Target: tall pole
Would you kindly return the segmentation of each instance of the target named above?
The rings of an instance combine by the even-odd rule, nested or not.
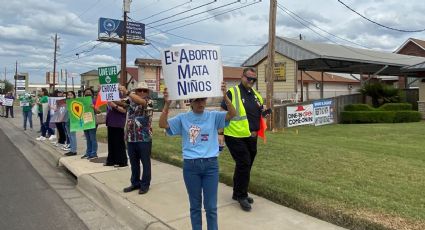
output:
[[[74,84],[74,77],[71,78],[72,86],[72,91],[74,91],[75,93]]]
[[[68,91],[67,86],[68,88],[67,84],[67,80],[68,76],[66,68],[65,71],[65,91]]]
[[[129,10],[129,5],[126,8],[126,4],[130,4],[128,3],[130,2],[125,2],[129,0],[123,0],[124,7],[124,16],[123,14],[124,20],[124,24],[123,39],[121,45],[121,74],[120,81],[121,85],[126,86],[127,88],[126,82],[127,84],[127,79],[126,62],[126,58],[127,38],[127,13]]]
[[[7,78],[6,80],[6,75],[7,71],[6,70],[6,66],[4,69],[4,82],[6,82]]]
[[[14,92],[14,96],[16,97],[17,82],[17,76],[18,78],[17,72],[17,68],[18,64],[16,60],[15,71],[15,77]]]
[[[57,45],[57,33],[55,34],[54,43],[54,56],[53,71],[53,79],[52,92],[56,91],[55,90],[55,81],[56,65],[56,61]]]
[[[274,69],[275,61],[274,63],[275,53],[275,48],[276,20],[277,0],[270,0],[269,23],[269,32],[268,51],[268,55],[267,74],[266,78],[267,80],[266,89],[267,91],[266,96],[267,108],[273,109],[273,93],[274,73]],[[274,114],[273,112],[269,118],[268,117],[267,123],[269,130],[273,130],[274,126]]]

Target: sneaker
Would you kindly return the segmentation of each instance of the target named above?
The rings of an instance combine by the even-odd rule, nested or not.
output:
[[[85,154],[86,155],[81,156],[81,159],[85,159],[89,157]]]
[[[53,140],[57,138],[56,137],[55,135],[51,135],[49,138],[49,140]]]
[[[36,140],[40,141],[44,141],[47,139],[45,137],[41,136],[37,138],[36,139]]]
[[[66,151],[70,151],[72,149],[68,148],[61,148],[61,150]]]
[[[91,157],[87,157],[87,160],[97,159],[99,157],[97,156],[89,156]]]
[[[74,156],[78,154],[75,152],[68,152],[63,155],[68,156]]]

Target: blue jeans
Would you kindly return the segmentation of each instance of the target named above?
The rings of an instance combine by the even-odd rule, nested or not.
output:
[[[185,159],[183,165],[183,175],[190,202],[190,213],[192,228],[194,230],[202,230],[202,199],[204,202],[204,208],[206,212],[207,228],[209,230],[214,230],[218,229],[217,210],[217,195],[219,176],[219,169],[217,157],[210,158],[190,159]],[[201,198],[203,193],[203,199]]]
[[[71,122],[67,121],[65,127],[65,128],[68,138],[70,146],[71,152],[76,153],[77,151],[77,145],[76,132],[71,132],[70,129],[70,123]]]
[[[88,157],[93,157],[97,156],[98,143],[97,142],[96,136],[97,128],[93,128],[93,129],[84,130],[84,134],[86,139],[86,146],[87,146],[85,155]]]
[[[32,117],[32,112],[31,110],[29,111],[23,111],[23,127],[26,131],[27,123],[27,119],[28,121],[31,129],[33,128]]]
[[[140,187],[141,189],[145,189],[149,188],[151,179],[151,160],[150,158],[151,154],[152,142],[128,142],[127,148],[130,161],[131,169],[131,184],[134,186]],[[140,162],[142,162],[143,170],[142,178],[140,180]]]
[[[42,134],[40,134],[44,137],[46,137],[46,134],[53,135],[54,135],[54,131],[53,129],[49,127],[50,123],[50,119],[51,117],[50,112],[48,112],[46,120],[43,124],[42,122],[41,130]],[[41,112],[41,117],[43,117],[43,115]]]

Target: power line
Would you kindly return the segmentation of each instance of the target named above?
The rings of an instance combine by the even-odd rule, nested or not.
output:
[[[370,57],[377,58],[392,60],[407,60],[409,59],[418,58],[414,56],[408,56],[405,58],[387,58],[379,56],[376,56],[364,53],[365,52],[360,52],[360,50],[347,46],[342,45],[323,35],[314,30],[307,25],[300,21],[294,17],[292,15],[288,14],[289,16],[298,22],[303,25],[310,30],[321,37],[322,37],[331,42],[334,44],[338,45],[343,48],[355,53]],[[283,11],[284,11],[280,6],[278,3],[278,8]]]
[[[155,26],[158,27],[172,23],[186,19],[199,15],[205,13],[210,12],[208,11],[213,11],[227,6],[240,2],[240,0],[235,0],[237,1],[233,2],[217,7],[204,11],[194,14],[178,19],[172,21],[166,22]]]
[[[200,41],[198,40],[192,39],[177,35],[169,33],[169,31],[175,30],[183,27],[201,22],[230,12],[244,8],[260,2],[262,1],[257,1],[259,2],[254,2],[243,6],[228,10],[218,14],[199,20],[195,21],[185,24],[169,29],[165,30],[166,31],[150,26],[147,27],[155,29],[161,32],[154,34],[149,36],[154,36],[163,33],[169,34],[174,36],[179,37],[183,39],[194,41],[202,43],[215,45],[230,46],[262,46],[260,45],[233,45],[216,43]]]
[[[399,29],[387,26],[372,20],[361,14],[355,10],[350,7],[340,0],[337,1],[340,3],[350,10],[366,20],[379,26],[392,30],[400,32],[405,32],[410,33],[417,32],[421,32],[425,31],[425,29],[415,30],[409,30]]]
[[[188,10],[186,10],[182,12],[166,17],[152,22],[146,24],[152,24],[168,19],[179,15],[182,14],[192,11],[205,6],[215,3],[218,0],[214,0],[210,2],[196,7]]]
[[[371,49],[370,48],[355,42],[349,40],[331,33],[323,29],[318,26],[317,26],[313,23],[303,18],[290,10],[282,5],[278,3],[278,8],[280,9],[290,16],[289,14],[291,14],[303,21],[309,24],[323,32],[337,38],[345,41],[356,45],[367,49]]]
[[[166,12],[173,10],[182,6],[191,2],[191,0],[190,1],[180,4],[176,6],[174,6],[168,9],[157,13],[147,17],[139,20],[140,21],[141,21],[154,17]]]

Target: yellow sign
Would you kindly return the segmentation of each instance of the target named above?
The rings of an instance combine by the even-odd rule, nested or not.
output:
[[[286,80],[286,72],[285,63],[275,63],[274,72],[274,76],[276,80]]]

